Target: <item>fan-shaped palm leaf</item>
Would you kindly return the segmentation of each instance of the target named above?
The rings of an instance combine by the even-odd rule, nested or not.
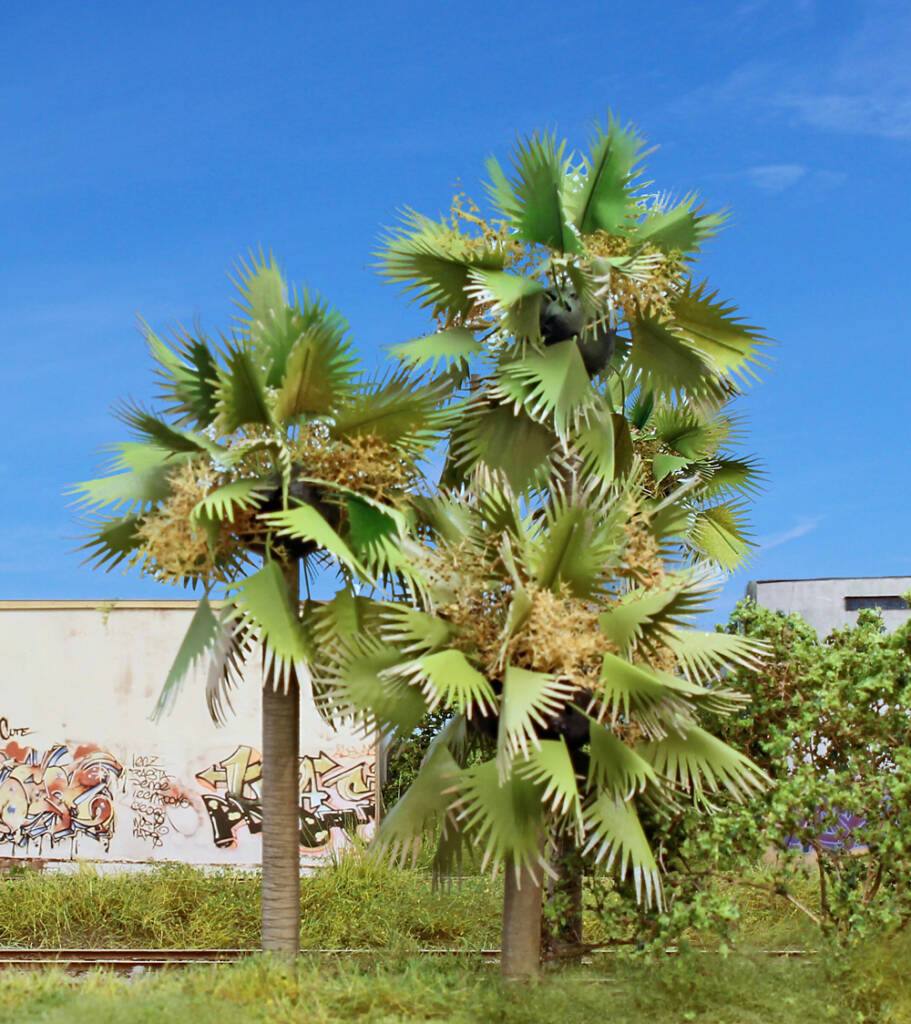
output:
[[[572,205],[574,223],[584,236],[600,230],[612,234],[622,233],[629,229],[635,177],[635,166],[642,153],[644,141],[631,125],[623,128],[609,115],[607,132],[596,120],[591,137],[589,154],[584,167],[584,183]]]
[[[487,161],[487,170],[491,177],[487,190],[494,204],[503,214],[521,240],[551,247],[560,253],[581,252],[581,245],[577,232],[567,216],[564,199],[564,194],[569,162],[563,157],[565,144],[558,145],[552,135],[536,136],[519,143],[512,157],[515,174],[510,182],[494,157]]]
[[[509,859],[517,873],[524,866],[531,866],[541,860],[541,832],[543,825],[541,786],[514,775],[501,780],[494,760],[467,768],[458,780],[458,801],[453,803],[457,818],[483,851],[482,870],[489,864],[498,865]]]
[[[671,779],[688,791],[692,790],[697,796],[702,796],[704,784],[713,792],[723,785],[739,800],[764,788],[768,781],[762,772],[745,756],[690,721],[682,721],[662,739],[639,745],[638,752],[649,762],[659,774]]]
[[[632,871],[637,897],[641,901],[644,893],[644,902],[648,905],[654,902],[660,907],[662,903],[662,892],[657,865],[633,803],[616,799],[610,792],[604,792],[590,802],[584,812],[585,828],[589,838],[583,852],[594,851],[597,863],[606,858],[606,870],[618,862],[620,878],[624,878],[628,871]]]

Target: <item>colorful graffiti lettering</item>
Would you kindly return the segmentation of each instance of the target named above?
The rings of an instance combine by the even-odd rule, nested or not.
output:
[[[327,848],[333,839],[332,830],[337,829],[352,834],[363,830],[375,817],[374,765],[366,761],[337,761],[324,752],[314,756],[305,756],[300,759],[300,845],[309,852]],[[197,774],[197,779],[207,788],[202,797],[212,825],[214,842],[217,847],[235,848],[242,829],[256,835],[262,830],[261,759],[260,752],[249,746],[238,746],[230,756]]]
[[[24,849],[48,839],[52,845],[62,840],[87,835],[107,845],[114,831],[114,788],[124,769],[112,755],[91,745],[79,746],[73,752],[64,744],[54,745],[42,755],[36,749],[9,742],[0,752],[0,843],[8,843]]]

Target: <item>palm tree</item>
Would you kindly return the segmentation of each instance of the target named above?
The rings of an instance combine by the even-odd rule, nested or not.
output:
[[[625,574],[609,559],[617,548],[593,546],[583,556],[596,589],[574,597],[596,607],[605,604],[599,643],[614,644],[597,685],[577,665],[551,686],[517,670],[547,675],[547,669],[514,663],[511,678],[532,680],[526,693],[507,685],[503,660],[492,666],[471,662],[472,631],[455,648],[428,652],[448,668],[467,657],[476,674],[467,677],[494,702],[487,713],[479,706],[454,704],[466,722],[496,721],[497,771],[463,778],[475,780],[474,790],[453,781],[443,742],[424,768],[431,781],[443,762],[454,802],[449,810],[494,858],[508,862],[504,939],[507,972],[529,970],[537,949],[541,818],[524,818],[517,793],[530,794],[529,772],[551,796],[569,800],[568,763],[557,747],[542,747],[556,719],[578,715],[625,729],[637,720],[631,709],[597,686],[628,686],[631,701],[638,700],[625,660],[638,667],[648,649],[651,624],[679,630],[702,566],[733,568],[750,553],[745,501],[758,480],[756,463],[727,449],[736,440],[737,422],[724,410],[754,373],[766,342],[760,332],[692,277],[701,246],[723,225],[725,214],[704,214],[693,193],[677,202],[640,184],[642,138],[610,118],[606,130],[596,123],[586,155],[566,154],[566,146],[547,134],[521,142],[513,157],[511,178],[494,159],[486,192],[495,210],[487,219],[468,197],[456,195],[450,218],[435,222],[413,211],[385,241],[380,256],[382,274],[428,308],[438,329],[392,351],[410,367],[439,368],[442,364],[467,402],[467,412],[451,430],[443,483],[453,490],[428,529],[437,559],[451,559],[433,570],[446,578],[460,577],[462,549],[446,545],[444,520],[466,514],[463,504],[484,522],[490,545],[520,545],[520,535],[553,532],[553,544],[571,547],[597,534],[601,523],[624,521],[649,556],[662,551],[652,576]],[[660,665],[660,687],[636,674],[643,691],[658,693],[669,677],[708,683],[725,655],[749,656],[746,650],[721,652],[699,633]],[[590,786],[616,800],[630,781],[618,762],[591,779],[549,824],[579,838],[596,828]],[[499,609],[513,609],[513,619],[492,619],[504,646],[528,585],[538,586],[532,566],[489,566],[485,594],[502,591]],[[668,750],[669,736],[701,743],[672,699],[673,714],[648,718],[651,741]],[[396,674],[395,636],[383,627],[373,663],[398,684],[393,693],[415,699]],[[630,803],[620,799],[614,827],[602,818],[603,850],[627,849]],[[382,832],[393,843],[417,826],[421,817],[404,809],[431,806],[408,796]],[[524,510],[526,524],[513,534],[498,532],[502,524],[486,512],[502,503]],[[539,749],[553,751],[552,775],[535,774],[530,766],[512,771],[515,742],[542,772]],[[518,838],[506,838],[481,811],[484,799],[503,800],[500,810]],[[431,706],[455,685],[415,676]],[[423,614],[447,618],[427,586],[417,595]],[[730,782],[750,776],[750,767],[713,748],[730,767]],[[699,782],[670,773],[655,793]],[[609,622],[626,621],[630,636],[611,636]],[[593,756],[590,725],[583,728],[582,752]],[[525,911],[514,882],[527,875]],[[511,731],[518,714],[528,752]],[[640,850],[641,881],[654,876]],[[664,765],[688,764],[685,748]],[[523,927],[530,944],[522,951],[514,944]],[[556,787],[558,762],[566,770],[564,790]],[[438,623],[423,621],[431,637],[443,635]],[[385,708],[392,699],[385,686],[375,696]],[[555,595],[576,584],[560,575]],[[337,682],[338,699],[357,701]],[[669,576],[663,565],[678,558],[680,566]],[[443,838],[460,834],[451,820]],[[680,699],[697,708],[695,696]]]
[[[290,294],[277,264],[259,254],[239,271],[239,312],[232,330],[216,343],[202,333],[179,334],[170,346],[146,326],[146,339],[156,364],[161,413],[126,401],[117,412],[135,439],[115,446],[108,473],[75,488],[91,527],[84,546],[95,565],[110,569],[124,562],[161,581],[202,589],[202,596],[158,699],[157,714],[169,710],[190,667],[204,659],[210,662],[205,695],[213,718],[219,720],[230,707],[230,691],[258,644],[263,657],[263,948],[290,957],[299,946],[298,702],[316,652],[312,636],[315,603],[300,601],[300,583],[333,562],[340,569],[342,590],[391,574],[383,539],[401,530],[410,496],[420,484],[422,460],[448,424],[441,386],[396,373],[381,380],[364,380],[340,315],[314,293]],[[209,600],[213,592],[224,595],[220,610]]]

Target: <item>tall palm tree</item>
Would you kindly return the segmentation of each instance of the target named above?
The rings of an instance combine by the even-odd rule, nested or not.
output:
[[[291,957],[299,945],[298,705],[300,684],[307,681],[316,652],[312,638],[314,603],[300,601],[300,583],[333,562],[340,570],[342,589],[392,573],[382,540],[402,529],[412,493],[420,489],[422,461],[449,423],[440,385],[415,380],[405,372],[366,381],[353,352],[344,319],[323,300],[307,291],[290,295],[274,258],[259,255],[239,268],[239,312],[231,331],[216,342],[200,332],[179,335],[171,346],[145,328],[159,383],[160,413],[126,401],[117,412],[135,439],[116,446],[107,474],[75,487],[91,527],[84,546],[94,564],[109,569],[123,563],[163,581],[202,590],[202,596],[158,699],[159,715],[172,707],[182,681],[195,663],[209,659],[206,699],[216,721],[230,708],[230,691],[258,644],[263,657],[263,948]],[[219,610],[209,601],[214,592],[224,597]]]
[[[699,252],[725,221],[724,214],[704,214],[693,193],[676,202],[641,183],[642,138],[610,117],[606,129],[595,123],[588,152],[577,156],[548,134],[521,142],[513,156],[511,176],[491,159],[486,193],[494,209],[489,218],[465,195],[456,195],[450,218],[436,221],[410,211],[379,252],[381,273],[427,307],[437,324],[434,333],[392,348],[409,367],[445,367],[469,410],[452,428],[443,484],[451,488],[447,508],[429,528],[437,558],[450,558],[447,578],[462,572],[461,549],[442,542],[446,517],[459,521],[459,502],[477,510],[510,503],[532,517],[516,534],[500,536],[496,516],[488,524],[489,544],[512,552],[522,531],[542,531],[570,549],[597,534],[600,523],[624,521],[647,553],[660,549],[662,567],[672,555],[693,574],[625,575],[610,558],[617,548],[594,546],[584,554],[587,571],[602,589],[575,595],[586,603],[605,602],[601,642],[610,644],[606,685],[636,688],[616,658],[638,666],[649,645],[646,619],[662,631],[670,614],[675,630],[700,578],[699,565],[727,568],[740,564],[751,549],[744,505],[759,476],[755,461],[729,452],[737,424],[724,409],[755,373],[766,339],[693,277]],[[508,862],[507,880],[526,877],[525,896],[509,881],[503,940],[507,971],[528,969],[537,947],[532,919],[541,894],[534,867],[541,831],[509,794],[529,790],[526,767],[516,783],[502,751],[483,781],[520,838],[503,840],[503,830],[486,832],[481,800],[451,782],[456,819],[477,828],[489,855]],[[535,676],[510,675],[529,682],[525,691],[505,685],[506,662],[472,667],[493,693],[498,748],[513,753],[511,723],[527,713],[536,724],[519,733],[536,753],[561,714],[592,716],[578,701],[596,690],[573,668],[570,684],[556,676],[551,690]],[[657,694],[669,678],[692,679],[694,671],[711,674],[724,663],[712,640],[691,632],[683,654],[663,654],[661,683],[635,675],[643,692]],[[490,594],[501,588],[506,620],[495,619],[504,646],[524,598],[511,604],[518,579],[535,580],[533,569],[504,563],[486,576]],[[620,735],[636,715],[605,690],[595,719],[603,729],[607,706]],[[384,837],[406,834],[418,819],[403,808],[426,805],[417,794],[387,820]],[[628,823],[629,801],[620,801],[615,833],[604,818],[604,850],[621,848]],[[554,821],[579,838],[595,820],[581,790],[572,827],[564,814]],[[682,718],[681,729],[649,711],[653,739],[697,735]],[[589,780],[616,794],[630,782],[616,764]],[[463,636],[454,652],[432,650],[448,668],[470,655]],[[400,684],[392,652],[376,650],[374,663]],[[689,756],[685,748],[668,761],[670,784],[699,783],[673,775]],[[731,765],[732,785],[751,771],[726,752],[714,751]],[[440,615],[438,603],[426,586],[419,596],[424,614]],[[446,758],[442,745],[424,767],[429,780]],[[480,707],[452,705],[474,723],[486,720]],[[435,687],[452,688],[436,676],[422,683],[433,705]],[[626,621],[630,636],[611,636],[609,621]],[[535,776],[549,795],[570,790],[549,790],[557,776]],[[516,947],[520,918],[532,946]],[[567,763],[556,747],[547,747],[554,766]],[[384,686],[375,695],[384,709],[392,701]],[[382,644],[395,647],[395,635],[382,628]],[[513,670],[542,673],[541,667],[513,665]],[[559,576],[557,598],[572,582]],[[434,638],[442,628],[422,620]],[[651,877],[643,853],[641,880]]]

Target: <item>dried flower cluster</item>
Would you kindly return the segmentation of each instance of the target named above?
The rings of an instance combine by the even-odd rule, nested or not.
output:
[[[216,542],[212,546],[207,529],[192,516],[194,508],[217,486],[218,474],[206,460],[191,460],[183,464],[169,475],[170,495],[151,512],[144,517],[136,530],[143,543],[136,551],[136,560],[142,563],[144,572],[161,582],[176,583],[191,579],[207,582],[219,577],[218,561],[232,545],[230,535],[220,528]]]

